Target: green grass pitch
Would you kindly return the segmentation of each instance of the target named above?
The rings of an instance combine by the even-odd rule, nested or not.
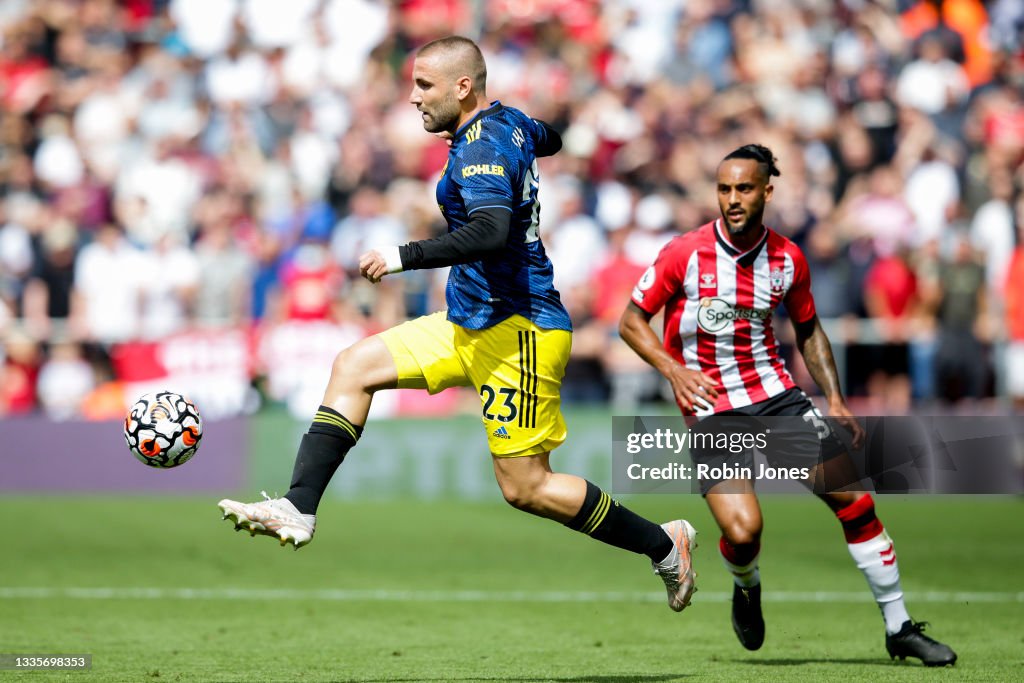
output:
[[[644,558],[626,554],[496,503],[415,502],[355,504],[329,500],[322,507],[316,541],[296,553],[268,539],[233,533],[210,498],[14,497],[0,498],[0,513],[10,524],[0,560],[0,653],[93,654],[93,668],[83,672],[0,672],[2,680],[133,681],[513,681],[517,682],[820,681],[1007,681],[1024,679],[1024,501],[1005,498],[880,498],[879,513],[895,540],[911,614],[932,624],[930,633],[956,648],[961,659],[954,669],[926,670],[917,664],[890,662],[884,650],[882,623],[862,578],[849,559],[837,521],[813,498],[769,497],[763,500],[766,522],[762,559],[768,637],[763,649],[752,654],[739,647],[729,625],[729,581],[719,561],[714,524],[698,496],[640,496],[627,501],[634,510],[660,521],[684,515],[702,532],[696,558],[699,590],[690,609],[675,615],[664,604],[663,589]]]

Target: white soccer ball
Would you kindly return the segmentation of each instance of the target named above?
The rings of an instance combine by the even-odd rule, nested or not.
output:
[[[142,395],[128,412],[124,424],[124,435],[130,451],[139,460],[150,467],[167,468],[176,467],[186,462],[196,454],[202,435],[202,421],[198,410],[190,400],[178,393],[167,391],[161,391]]]

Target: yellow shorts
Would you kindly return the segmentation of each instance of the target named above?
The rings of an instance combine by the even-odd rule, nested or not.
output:
[[[504,457],[532,455],[553,450],[566,439],[567,429],[560,408],[560,387],[571,346],[571,333],[563,330],[544,330],[522,316],[516,315],[488,329],[473,331],[448,322],[444,311],[409,321],[378,334],[393,356],[398,373],[398,387],[426,389],[433,394],[453,386],[473,386],[482,400],[482,419],[492,454]]]

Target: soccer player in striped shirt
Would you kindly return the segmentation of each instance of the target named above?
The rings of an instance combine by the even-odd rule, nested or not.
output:
[[[812,467],[809,482],[818,481],[848,463],[846,449],[787,371],[772,329],[772,312],[783,303],[794,325],[797,345],[809,371],[826,398],[832,419],[850,431],[855,448],[864,440],[864,429],[855,421],[842,395],[829,341],[816,316],[807,262],[797,245],[763,224],[764,211],[773,194],[772,177],[780,174],[771,150],[753,143],[739,148],[724,157],[717,170],[717,193],[721,218],[670,241],[639,281],[619,325],[622,338],[669,381],[682,413],[700,418],[712,416],[793,416],[796,423],[814,425],[809,435],[792,434],[782,444],[787,451],[803,450],[822,459]],[[891,657],[915,657],[932,666],[953,664],[957,656],[950,648],[922,634],[923,624],[911,620],[904,603],[894,545],[875,513],[872,497],[866,492],[821,492],[817,494],[839,518],[851,556],[866,578],[884,617],[887,649]],[[752,480],[701,480],[701,490],[721,530],[720,553],[735,582],[732,611],[733,627],[742,645],[751,651],[761,647],[766,632],[761,611],[758,561],[763,520]],[[651,330],[650,319],[665,308],[663,341]],[[715,463],[720,454],[697,449],[692,455],[696,463]]]
[[[548,455],[566,439],[566,425],[560,410],[560,386],[571,346],[571,323],[552,281],[552,267],[539,236],[539,171],[536,157],[554,155],[561,147],[561,138],[552,128],[485,96],[486,64],[476,43],[454,36],[433,41],[416,52],[410,101],[420,111],[425,130],[450,140],[449,156],[436,189],[437,202],[448,224],[447,235],[368,252],[360,258],[361,274],[372,282],[406,269],[451,267],[446,292],[448,311],[414,319],[354,344],[336,357],[323,402],[299,448],[290,489],[284,497],[250,504],[224,499],[218,505],[237,527],[292,543],[296,549],[313,539],[316,509],[332,476],[361,435],[374,393],[395,387],[424,389],[433,394],[453,386],[472,386],[480,396],[482,420],[497,481],[506,500],[516,508],[560,523],[608,544],[649,557],[667,589],[669,606],[676,612],[686,608],[695,586],[690,555],[696,532],[685,519],[658,525],[630,511],[588,480],[551,470]]]

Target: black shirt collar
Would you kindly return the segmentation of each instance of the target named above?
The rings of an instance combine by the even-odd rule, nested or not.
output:
[[[456,131],[454,138],[458,139],[467,131],[469,127],[482,118],[496,114],[503,110],[503,106],[500,101],[496,100],[487,108],[481,111]]]
[[[723,236],[720,219],[716,219],[714,226],[714,230],[717,242],[741,267],[747,267],[753,263],[756,259],[766,243],[768,235],[768,228],[763,225],[763,233],[757,244],[746,252],[742,252],[737,248]]]

